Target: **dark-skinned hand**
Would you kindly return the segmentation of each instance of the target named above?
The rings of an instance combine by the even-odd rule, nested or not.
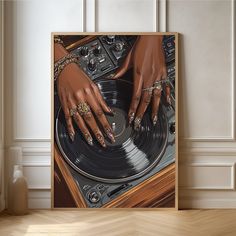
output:
[[[71,63],[64,68],[57,80],[57,84],[58,92],[63,111],[64,111],[67,127],[69,135],[72,141],[74,140],[75,132],[73,124],[73,118],[89,145],[93,145],[93,139],[91,133],[93,134],[100,144],[104,147],[106,147],[103,132],[113,142],[115,142],[114,135],[109,123],[108,122],[104,113],[112,113],[112,109],[108,107],[103,98],[97,85],[90,80],[90,79],[82,70],[76,63]],[[56,43],[55,48],[55,52],[54,56],[56,61],[60,58],[64,56],[69,53],[60,45]],[[85,115],[81,115],[78,109],[78,105],[82,104],[89,105],[89,110]],[[71,115],[71,111],[75,111],[73,115]],[[101,131],[99,127],[101,127]]]
[[[137,40],[135,44],[127,56],[122,66],[114,75],[109,78],[116,79],[122,76],[129,68],[133,67],[133,92],[132,99],[129,110],[128,115],[130,125],[134,120],[134,128],[139,129],[143,115],[151,102],[152,110],[151,118],[154,125],[157,123],[157,115],[159,107],[162,89],[154,89],[150,92],[149,90],[142,90],[144,89],[152,87],[154,84],[156,82],[167,78],[167,72],[166,68],[164,51],[162,47],[162,42],[163,36],[149,35],[141,35]],[[166,92],[166,98],[168,103],[170,103],[170,90],[169,85],[165,86]]]

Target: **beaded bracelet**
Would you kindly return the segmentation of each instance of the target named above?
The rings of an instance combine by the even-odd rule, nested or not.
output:
[[[67,54],[67,55],[58,60],[54,65],[54,81],[58,80],[57,79],[60,75],[60,74],[67,65],[73,63],[77,63],[78,61],[77,56],[72,54]]]

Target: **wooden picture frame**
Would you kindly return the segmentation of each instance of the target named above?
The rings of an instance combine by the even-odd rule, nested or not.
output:
[[[178,48],[179,46],[179,34],[170,32],[162,33],[126,33],[128,32],[117,33],[111,32],[101,33],[96,32],[92,33],[56,32],[51,34],[52,54],[51,74],[52,78],[52,97],[51,102],[52,112],[51,110],[52,118],[52,129],[51,133],[52,137],[51,145],[52,149],[52,158],[51,164],[52,168],[51,173],[51,197],[51,207],[54,209],[91,209],[88,205],[88,201],[79,189],[78,184],[75,180],[72,173],[68,167],[68,163],[62,158],[60,151],[55,146],[55,132],[54,93],[54,50],[54,37],[59,35],[72,36],[88,36],[65,46],[67,50],[71,50],[89,41],[95,37],[105,35],[116,35],[120,36],[125,35],[129,36],[134,35],[140,36],[144,35],[163,36],[169,36],[173,35],[175,39],[175,87],[174,91],[175,97],[175,148],[175,159],[174,163],[169,165],[159,172],[156,173],[152,176],[147,178],[138,184],[113,198],[108,202],[102,205],[102,209],[118,208],[129,209],[135,208],[142,209],[178,209],[178,94],[179,56]],[[69,191],[71,199],[73,199],[75,207],[67,206],[55,206],[55,178],[61,179],[59,181],[63,182],[67,187],[67,191]],[[164,207],[158,207],[158,204],[165,203],[165,198],[168,198],[168,187],[165,182],[168,178],[170,181],[169,194],[173,194],[173,188],[174,190],[174,207],[169,207],[168,204]],[[154,189],[166,189],[166,196],[163,197],[163,192],[158,193]],[[137,197],[145,192],[149,196],[145,197]],[[157,202],[154,204],[150,199],[153,199]],[[55,176],[55,169],[57,169],[57,176]],[[61,176],[58,176],[59,172]]]

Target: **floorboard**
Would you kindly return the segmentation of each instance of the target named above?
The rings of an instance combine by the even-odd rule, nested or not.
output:
[[[32,210],[28,215],[22,216],[9,216],[6,211],[0,215],[0,235],[3,236],[42,236],[46,235],[55,236],[67,236],[71,235],[82,236],[139,236],[180,236],[223,236],[236,236],[236,210],[188,210],[184,211],[164,210],[103,210],[99,210],[67,210],[63,211],[59,210]]]

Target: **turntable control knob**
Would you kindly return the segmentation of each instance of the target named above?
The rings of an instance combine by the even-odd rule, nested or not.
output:
[[[111,44],[115,42],[115,35],[107,35],[106,38],[106,42],[109,44]]]
[[[88,200],[92,203],[96,203],[100,200],[101,196],[100,193],[94,190],[90,191],[92,192],[89,192],[88,196]]]
[[[90,59],[88,64],[88,68],[90,71],[94,71],[96,68],[96,62],[94,58],[93,58],[91,59]]]
[[[172,122],[171,124],[170,122],[169,131],[171,134],[175,134],[175,122]]]
[[[88,48],[89,47],[85,46],[81,48],[80,53],[82,56],[87,56],[89,51],[88,52]]]
[[[95,51],[93,51],[95,56],[99,56],[97,55],[101,54],[102,50],[101,46],[97,46],[94,50]]]
[[[118,51],[122,51],[124,47],[124,44],[121,42],[119,42],[115,44],[115,50]]]

